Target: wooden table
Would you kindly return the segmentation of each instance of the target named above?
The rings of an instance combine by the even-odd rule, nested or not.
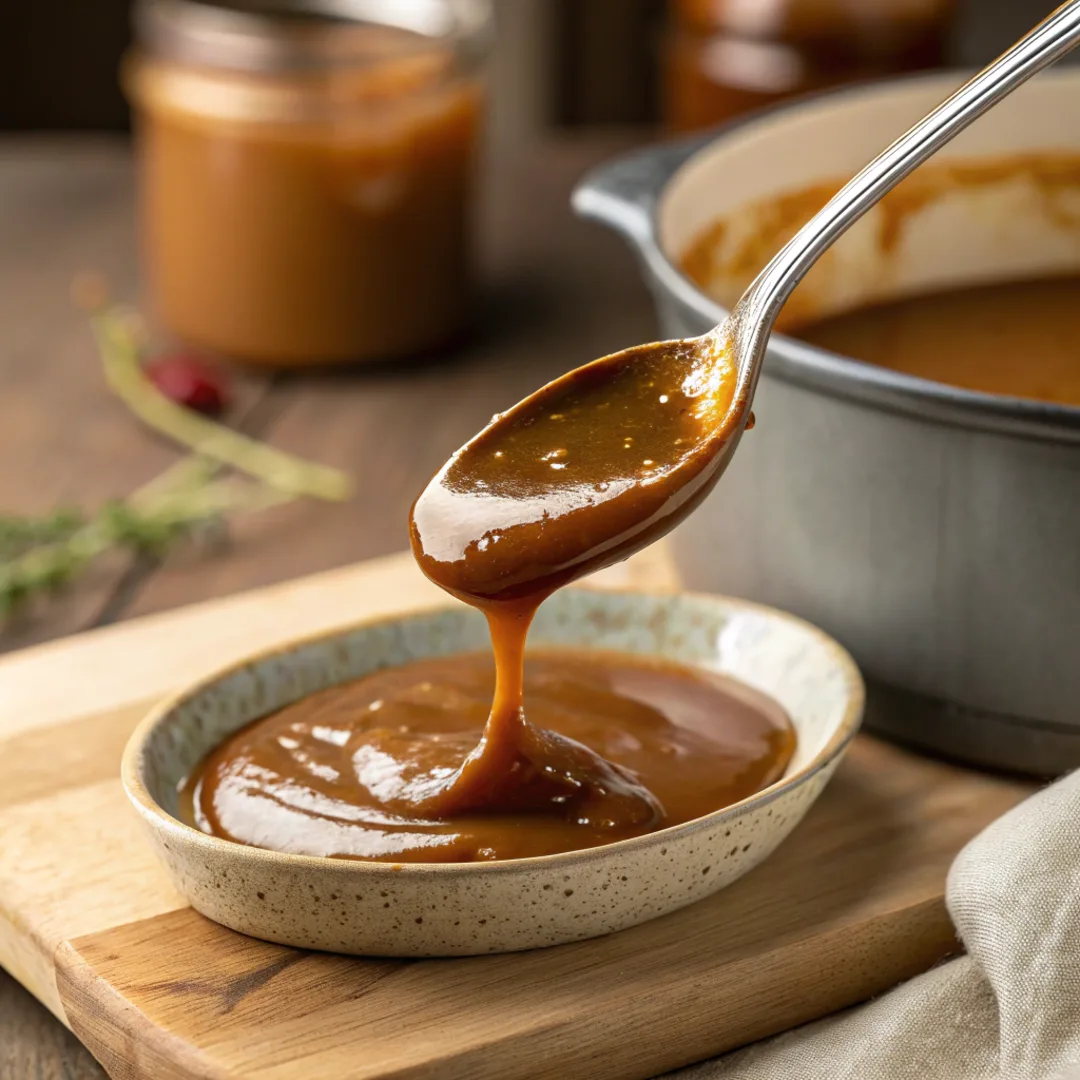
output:
[[[493,154],[482,204],[483,318],[473,342],[452,355],[340,373],[293,376],[238,375],[234,424],[286,449],[350,470],[357,493],[347,505],[296,503],[238,523],[225,545],[179,551],[162,562],[144,558],[114,558],[71,591],[0,629],[0,649],[17,648],[78,631],[401,549],[406,545],[405,519],[412,497],[445,456],[493,414],[547,379],[585,360],[655,336],[651,305],[626,246],[602,229],[573,220],[566,199],[582,170],[630,144],[630,135],[592,136]],[[121,142],[0,141],[0,512],[40,513],[62,502],[92,506],[125,494],[175,460],[177,452],[142,429],[106,389],[85,320],[69,303],[71,278],[90,269],[105,273],[117,296],[137,297],[130,159]],[[0,970],[0,1080],[82,1080],[105,1075],[73,1036]]]

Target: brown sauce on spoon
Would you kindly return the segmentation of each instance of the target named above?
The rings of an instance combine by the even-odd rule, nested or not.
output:
[[[538,730],[525,717],[522,676],[526,633],[539,604],[559,586],[641,549],[680,520],[711,488],[716,449],[712,434],[730,411],[736,372],[725,360],[705,365],[690,347],[674,344],[667,347],[646,346],[599,360],[553,382],[502,415],[452,457],[417,499],[409,521],[413,550],[421,569],[441,587],[483,611],[489,622],[497,673],[494,702],[480,743],[425,808],[436,815],[503,805],[507,777],[559,772],[607,801],[617,822],[650,816],[649,794],[619,781],[598,755]]]
[[[185,787],[186,817],[203,830],[247,843],[305,853],[411,861],[456,861],[547,854],[624,839],[711,812],[753,793],[780,777],[793,752],[794,732],[779,706],[715,675],[629,656],[556,654],[525,660],[525,638],[536,608],[558,587],[642,548],[682,520],[706,495],[721,472],[723,446],[744,419],[733,403],[736,372],[724,356],[703,358],[687,345],[671,343],[617,353],[555,381],[498,418],[454,455],[416,500],[409,524],[413,549],[421,569],[437,584],[484,612],[490,625],[495,664],[478,657],[431,660],[388,671],[307,698],[239,732],[205,760]]]

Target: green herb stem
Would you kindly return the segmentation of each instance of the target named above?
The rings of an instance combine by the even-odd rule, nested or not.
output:
[[[81,306],[91,310],[91,320],[109,385],[143,422],[194,451],[125,498],[106,503],[89,519],[78,510],[62,509],[36,519],[0,514],[0,616],[32,595],[57,588],[75,578],[96,558],[115,548],[162,556],[178,538],[239,512],[260,510],[289,502],[302,495],[336,501],[349,497],[350,479],[342,471],[300,460],[181,407],[164,396],[144,374],[139,360],[141,327],[136,314],[108,304],[104,285],[96,278],[76,284]],[[228,466],[245,476],[221,476]]]
[[[92,322],[110,387],[144,423],[203,456],[234,468],[293,495],[306,495],[330,501],[341,501],[350,497],[351,485],[348,475],[339,470],[307,462],[248,437],[175,403],[166,397],[146,378],[141,369],[137,340],[115,308],[106,308],[92,315]]]
[[[62,541],[46,544],[0,564],[0,612],[10,609],[26,596],[65,584],[80,573],[89,563],[113,547],[120,546],[135,552],[161,554],[180,536],[234,512],[265,509],[292,500],[292,495],[267,488],[224,479],[192,490],[161,491],[148,498],[144,488],[141,500],[117,501],[106,504],[91,521]]]

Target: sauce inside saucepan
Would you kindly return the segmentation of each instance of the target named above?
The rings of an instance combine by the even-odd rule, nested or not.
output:
[[[792,330],[798,337],[842,355],[865,360],[887,368],[969,390],[1080,407],[1080,278],[1062,278],[987,285],[911,298],[834,316]]]
[[[240,731],[203,761],[182,792],[186,819],[207,832],[240,842],[300,853],[397,861],[464,861],[545,855],[625,839],[701,816],[749,796],[780,777],[794,752],[794,731],[780,705],[715,674],[628,654],[551,652],[525,658],[525,638],[535,610],[556,588],[639,549],[685,517],[715,483],[724,439],[710,438],[733,414],[735,371],[721,360],[703,368],[674,346],[636,350],[574,372],[499,417],[451,458],[414,504],[410,525],[414,553],[423,571],[443,588],[483,611],[489,621],[495,657],[468,655],[417,662],[313,695]]]

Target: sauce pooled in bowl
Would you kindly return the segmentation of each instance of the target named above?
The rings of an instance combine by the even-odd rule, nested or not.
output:
[[[549,854],[620,840],[698,817],[747,797],[781,777],[794,749],[794,733],[781,708],[761,695],[712,673],[630,655],[547,653],[525,659],[525,639],[535,610],[556,588],[639,550],[677,524],[706,496],[722,470],[723,424],[742,423],[741,411],[733,408],[735,371],[722,357],[705,367],[680,342],[629,350],[572,372],[500,416],[452,457],[416,500],[409,523],[413,550],[426,576],[486,614],[496,663],[477,656],[424,660],[313,695],[238,732],[203,762],[186,787],[187,818],[205,831],[246,843],[303,853],[407,861],[464,861]]]

